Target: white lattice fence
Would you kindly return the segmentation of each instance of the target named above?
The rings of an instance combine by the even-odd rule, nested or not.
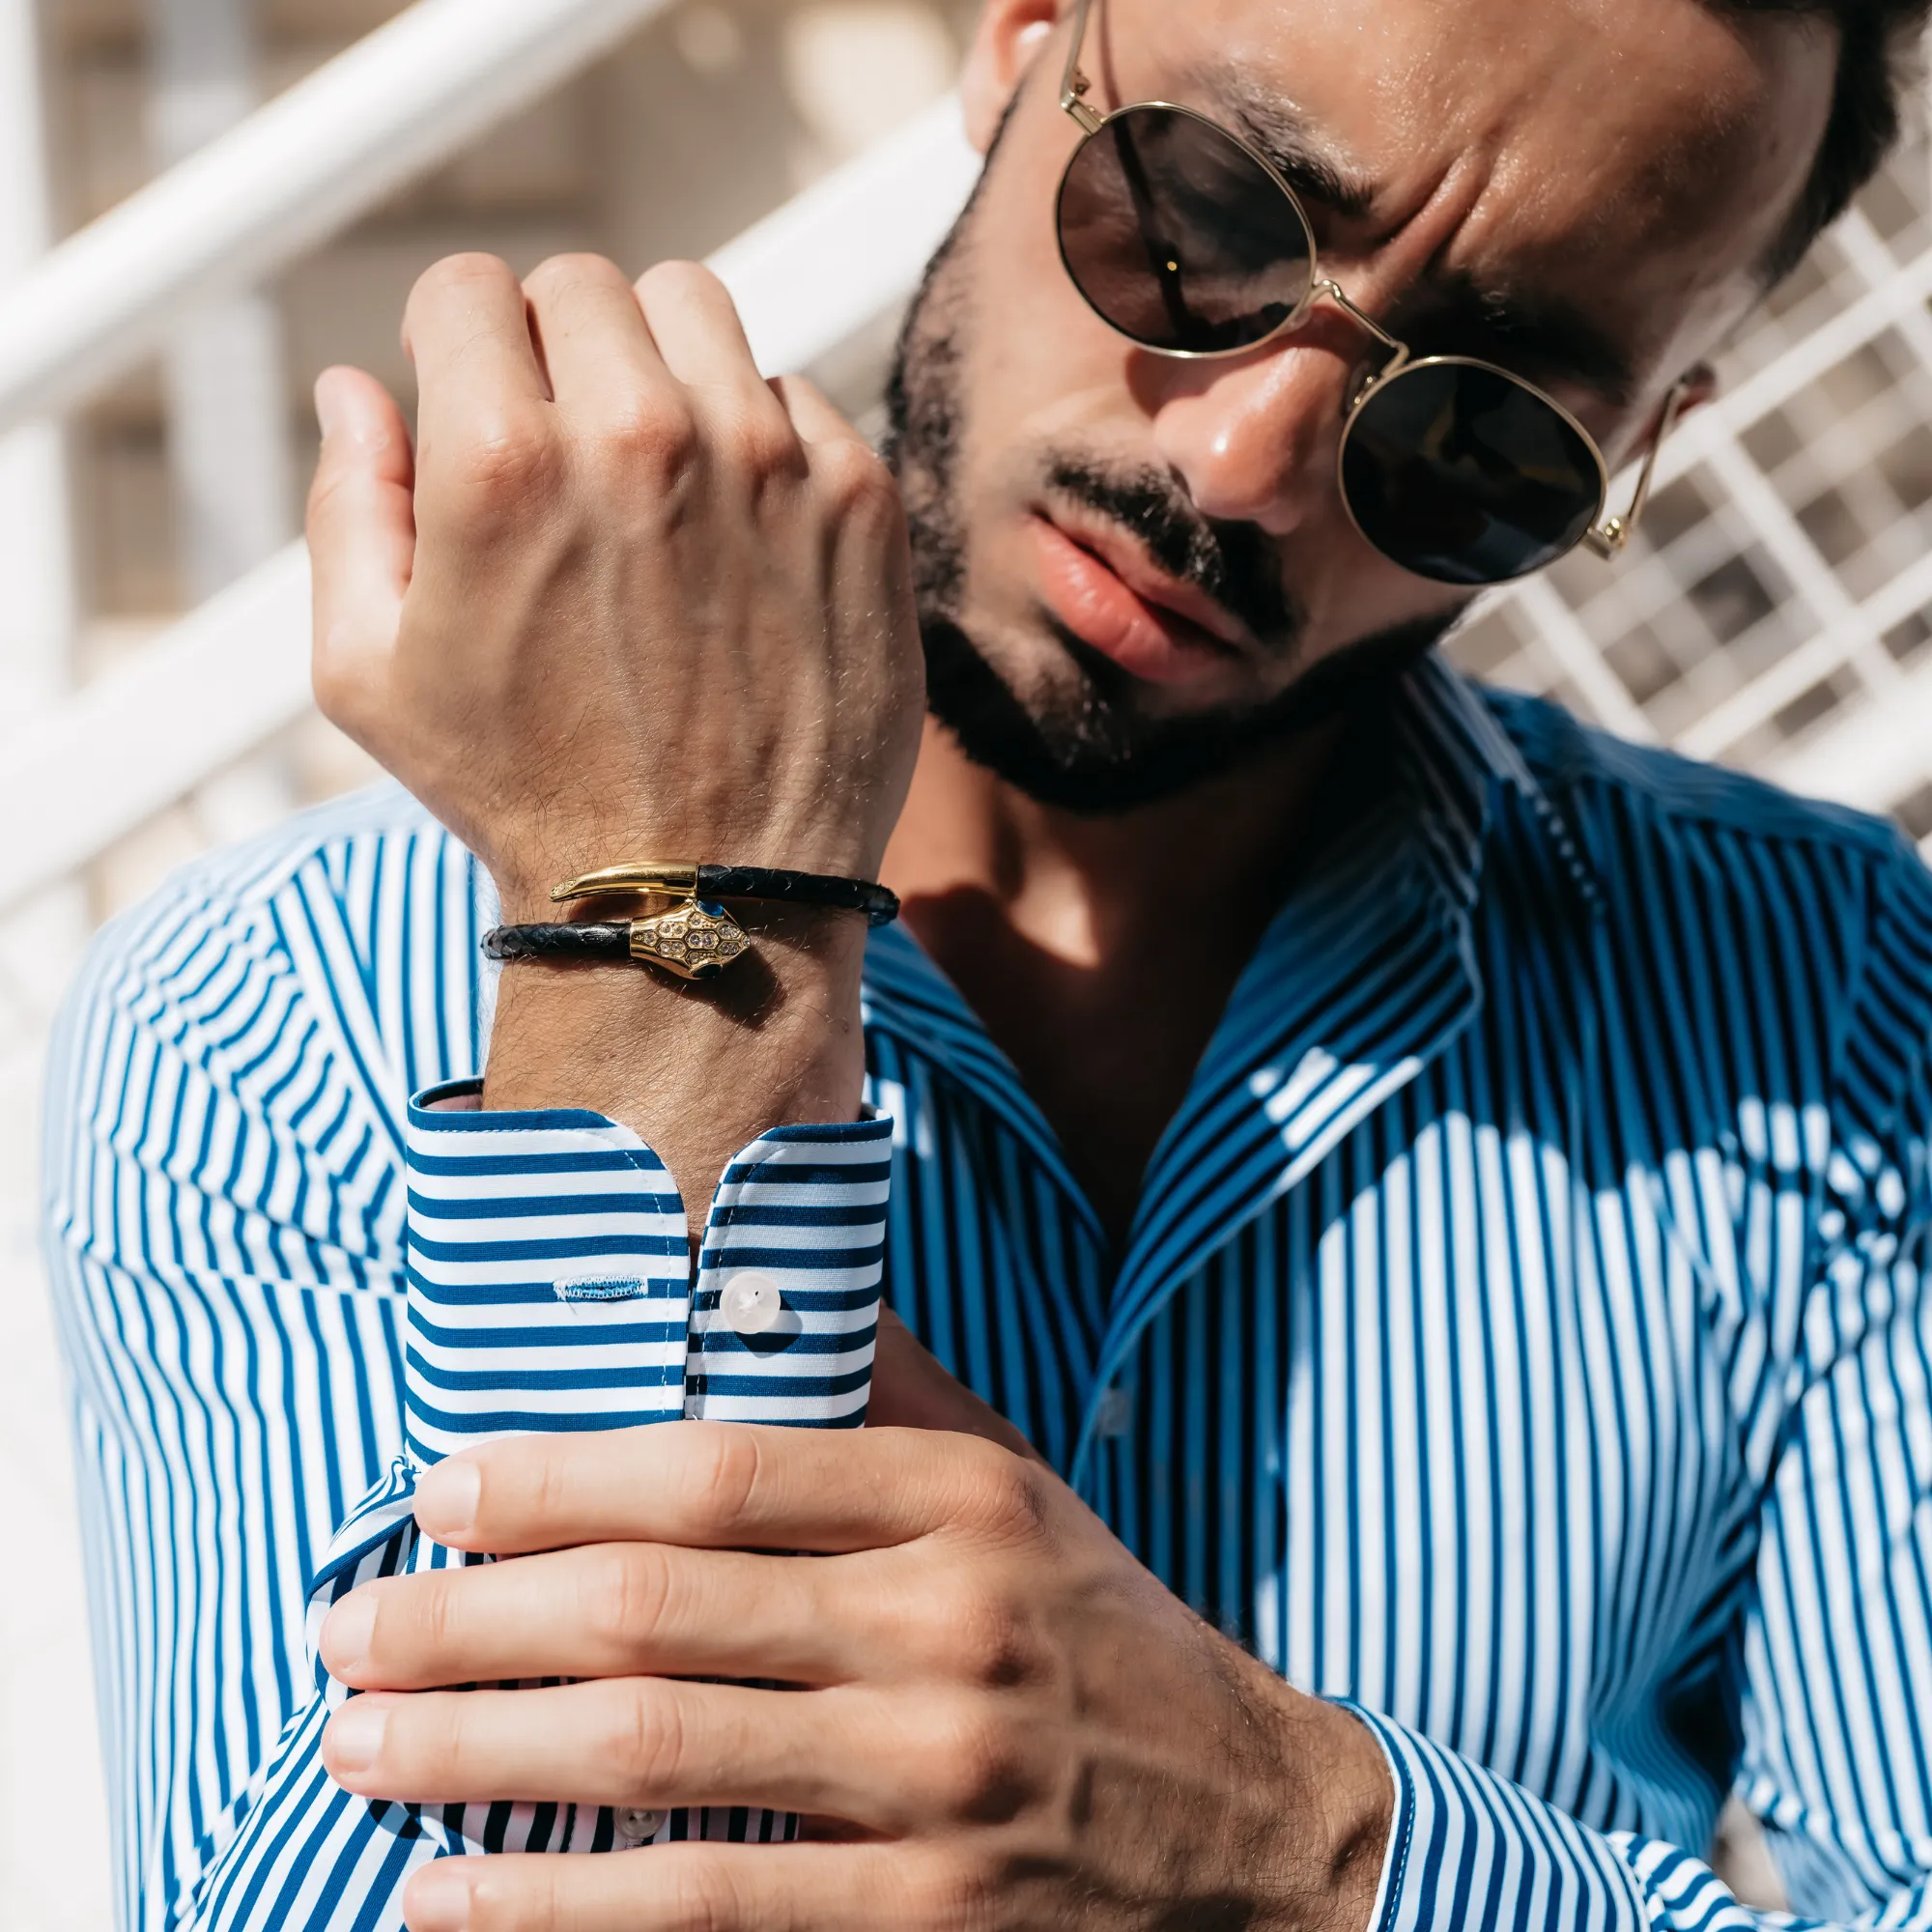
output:
[[[1915,140],[1720,359],[1721,398],[1686,425],[1668,452],[1647,526],[1617,567],[1580,555],[1477,614],[1454,646],[1464,665],[1500,682],[1551,695],[1616,732],[1753,770],[1799,789],[1896,815],[1920,838],[1932,833],[1932,187],[1924,147]]]

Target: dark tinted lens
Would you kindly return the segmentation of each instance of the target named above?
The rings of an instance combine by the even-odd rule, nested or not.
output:
[[[1573,549],[1603,507],[1603,474],[1590,443],[1558,410],[1503,372],[1469,363],[1446,361],[1422,363],[1394,377],[1366,399],[1351,422],[1342,459],[1342,483],[1350,510],[1370,542],[1404,568],[1425,577],[1463,585],[1500,582],[1537,569]]]
[[[1116,116],[1079,149],[1063,181],[1058,214],[1063,260],[1082,295],[1109,323],[1135,340],[1152,348],[1199,353],[1238,349],[1265,338],[1295,311],[1311,285],[1313,250],[1306,224],[1280,185],[1233,137],[1193,114],[1163,107],[1135,107]]]

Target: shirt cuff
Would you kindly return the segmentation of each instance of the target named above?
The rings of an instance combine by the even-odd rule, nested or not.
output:
[[[1383,1749],[1395,1787],[1394,1812],[1371,1932],[1496,1932],[1522,1925],[1582,1926],[1638,1932],[1650,1922],[1637,1881],[1611,1840],[1493,1773],[1350,1700],[1336,1700],[1369,1727]]]
[[[612,1430],[687,1416],[817,1427],[863,1422],[876,1333],[890,1180],[891,1119],[776,1128],[751,1144],[732,1161],[714,1198],[697,1259],[695,1298],[690,1236],[679,1195],[660,1158],[633,1131],[591,1111],[480,1112],[472,1081],[430,1090],[412,1102],[407,1122],[409,1330],[406,1368],[408,1448],[419,1464],[506,1433]]]

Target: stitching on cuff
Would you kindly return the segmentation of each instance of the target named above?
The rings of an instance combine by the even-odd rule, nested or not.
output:
[[[1389,1870],[1387,1890],[1377,1932],[1389,1932],[1397,1921],[1414,1833],[1415,1804],[1406,1770],[1397,1787],[1401,1807],[1400,1835],[1395,1859]]]

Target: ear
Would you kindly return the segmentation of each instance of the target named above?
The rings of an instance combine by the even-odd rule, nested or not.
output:
[[[1680,381],[1683,391],[1675,421],[1681,423],[1696,411],[1714,401],[1719,390],[1719,380],[1710,362],[1700,361],[1686,371]]]
[[[1057,0],[987,0],[964,65],[960,88],[967,132],[975,148],[981,154],[988,152],[1011,99],[1051,35],[1058,14]]]

